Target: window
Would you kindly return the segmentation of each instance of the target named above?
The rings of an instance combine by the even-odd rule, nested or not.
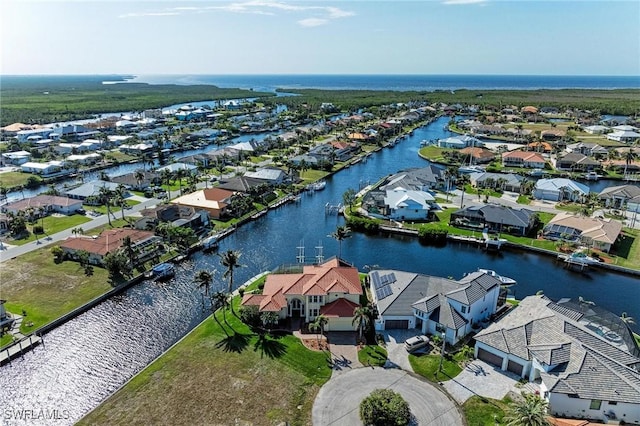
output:
[[[318,315],[318,309],[316,308],[312,308],[314,309],[310,309],[310,317],[312,318],[316,318]]]
[[[466,306],[462,306],[461,310],[463,314],[467,312],[467,308]]]
[[[590,408],[592,410],[598,410],[602,407],[601,406],[602,401],[600,400],[593,399],[592,401],[591,399]]]
[[[579,398],[578,394],[568,394],[569,399],[570,398],[574,398],[573,399]]]
[[[611,405],[617,405],[617,401],[609,401],[608,404]]]

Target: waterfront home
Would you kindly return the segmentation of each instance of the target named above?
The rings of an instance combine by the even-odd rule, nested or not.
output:
[[[500,299],[500,280],[482,272],[473,272],[456,281],[451,279],[394,270],[373,270],[368,275],[368,283],[378,314],[375,324],[376,330],[405,329],[418,329],[422,333],[442,336],[444,332],[446,342],[453,345],[492,316],[496,312],[498,305],[504,303],[504,299]]]
[[[63,194],[71,198],[84,201],[88,201],[88,199],[97,197],[100,195],[100,191],[104,188],[110,191],[115,191],[119,186],[118,184],[113,182],[100,180],[96,180],[89,182],[87,182],[75,188],[66,191]],[[127,192],[124,197],[129,196]]]
[[[9,231],[10,227],[11,220],[6,214],[2,213],[0,213],[0,234],[2,234],[8,231]]]
[[[605,252],[609,252],[612,246],[616,241],[622,230],[622,225],[619,221],[609,218],[602,219],[575,215],[569,212],[562,212],[553,217],[543,229],[543,236],[548,239],[578,242],[589,247],[597,248]]]
[[[590,125],[588,126],[584,126],[583,129],[586,133],[598,135],[603,134],[609,131],[609,127],[601,125]]]
[[[490,150],[482,147],[467,147],[460,150],[460,153],[470,158],[470,164],[482,164],[491,162],[496,156],[496,154]]]
[[[31,153],[23,150],[17,151],[2,153],[1,157],[2,161],[2,165],[7,165],[7,164],[19,166],[27,162],[31,159]]]
[[[633,185],[623,185],[619,186],[614,186],[605,188],[599,193],[598,198],[600,201],[604,203],[605,207],[617,209],[625,209],[631,211],[638,211],[637,207],[640,203],[640,187]]]
[[[82,208],[82,201],[73,199],[68,197],[49,195],[38,195],[33,197],[24,199],[6,204],[2,206],[2,212],[16,214],[20,211],[34,210],[35,217],[40,217],[45,216],[53,212],[68,215],[73,214],[78,210]]]
[[[250,193],[256,191],[262,192],[266,191],[270,191],[269,186],[264,180],[243,176],[236,176],[224,181],[220,181],[218,188],[230,191],[236,193]]]
[[[553,147],[550,143],[542,141],[535,141],[537,142],[532,142],[527,144],[527,149],[537,152],[548,154],[552,152],[554,148]]]
[[[161,183],[161,178],[159,173],[153,171],[139,170],[138,171],[117,176],[111,178],[111,182],[125,186],[128,189],[142,191],[150,187]]]
[[[511,173],[476,172],[469,175],[470,183],[477,188],[485,188],[500,189],[506,191],[519,192],[522,183],[524,179],[522,176]]]
[[[267,276],[262,294],[244,294],[241,306],[257,306],[260,312],[276,312],[281,320],[289,318],[298,319],[305,323],[311,322],[321,315],[327,318],[328,322],[324,331],[353,331],[357,326],[353,324],[354,310],[360,306],[360,298],[363,293],[357,268],[338,258],[333,258],[321,264],[315,265],[303,265],[301,271],[290,273],[272,273]]]
[[[628,130],[625,131],[621,130],[619,131],[615,131],[606,135],[606,139],[627,143],[633,143],[640,140],[640,134],[634,131]]]
[[[603,147],[598,144],[594,143],[578,142],[579,143],[570,144],[566,146],[565,150],[568,152],[575,152],[589,156],[607,156],[609,152],[608,148]]]
[[[480,206],[470,206],[456,211],[451,214],[450,225],[457,227],[472,229],[482,232],[484,230],[501,233],[508,233],[514,235],[525,236],[532,230],[536,223],[536,215],[534,211],[525,208],[519,209],[515,209],[505,206],[497,204],[488,204]]]
[[[285,182],[288,178],[287,174],[282,170],[278,168],[272,167],[267,167],[263,168],[259,168],[253,172],[246,172],[244,176],[248,178],[257,179],[262,181],[271,185],[279,185]]]
[[[157,172],[161,174],[166,170],[175,175],[176,173],[181,172],[185,175],[190,175],[195,176],[198,172],[198,167],[194,165],[185,163],[181,163],[175,162],[177,163],[172,163],[157,169]]]
[[[18,142],[24,142],[49,138],[57,140],[59,139],[59,134],[53,134],[53,129],[50,127],[42,127],[40,128],[21,130],[17,131],[15,136]]]
[[[567,200],[575,202],[578,202],[584,199],[589,193],[589,187],[585,185],[566,178],[553,178],[551,179],[541,179],[537,181],[533,193],[534,198],[541,200],[560,201]]]
[[[170,203],[192,207],[197,210],[205,210],[212,219],[219,219],[227,214],[228,209],[232,196],[236,193],[219,188],[208,188],[187,194],[170,201]]]
[[[155,226],[161,222],[167,222],[176,227],[181,227],[194,229],[194,231],[199,231],[210,224],[208,211],[202,210],[198,210],[193,207],[189,206],[173,204],[163,204],[155,207],[142,210],[141,214],[143,218],[137,221],[135,225],[136,229],[141,229],[145,230]]]
[[[600,162],[589,157],[579,152],[570,152],[561,157],[558,158],[556,162],[556,168],[560,170],[579,171],[584,172],[599,169],[602,167]]]
[[[440,208],[435,202],[435,198],[430,193],[423,191],[409,190],[399,187],[391,189],[386,189],[383,201],[384,203],[384,208],[381,215],[390,219],[400,221],[409,220],[426,221],[431,210]]]
[[[70,164],[79,165],[91,165],[97,163],[102,157],[99,153],[92,153],[90,154],[80,154],[70,155],[65,158],[65,161]]]
[[[616,315],[587,302],[564,299],[555,302],[544,296],[535,295],[525,298],[503,318],[476,334],[475,356],[503,370],[508,371],[530,381],[535,381],[540,386],[540,396],[548,401],[550,413],[558,416],[597,420],[606,423],[623,421],[627,424],[640,424],[640,364],[639,351],[628,325]]]
[[[478,139],[472,136],[466,135],[456,136],[437,140],[436,146],[442,148],[447,148],[462,149],[468,147],[474,147],[483,146],[483,143]]]
[[[513,151],[509,152],[502,153],[502,162],[504,167],[516,167],[540,169],[544,169],[546,161],[544,157],[540,153],[527,151]]]
[[[51,160],[53,161],[43,162],[42,163],[36,162],[27,162],[22,164],[20,168],[22,172],[35,174],[44,177],[49,177],[58,176],[71,173],[69,172],[71,171],[65,170],[65,162],[63,161]]]
[[[161,237],[155,236],[153,232],[141,230],[124,228],[116,228],[103,231],[99,236],[88,236],[84,235],[66,238],[60,245],[66,256],[72,259],[77,259],[78,251],[85,251],[89,253],[89,263],[96,265],[102,265],[104,256],[117,250],[123,246],[123,241],[126,237],[130,238],[132,244],[132,248],[136,254],[138,263],[144,262],[152,258],[157,254],[158,248],[158,244],[162,242]]]

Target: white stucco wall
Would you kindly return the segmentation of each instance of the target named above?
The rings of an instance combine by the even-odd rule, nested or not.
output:
[[[576,398],[569,398],[567,394],[551,393],[549,397],[549,407],[552,414],[564,417],[571,417],[584,418],[596,420],[604,420],[604,414],[611,412],[614,413],[616,418],[628,424],[640,424],[640,404],[634,404],[619,402],[615,405],[611,405],[609,401],[602,401],[600,409],[596,410],[590,409],[591,400]]]

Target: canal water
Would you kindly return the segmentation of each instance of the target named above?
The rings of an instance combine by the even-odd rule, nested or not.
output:
[[[206,315],[202,308],[201,297],[193,282],[194,275],[202,268],[214,272],[214,290],[225,288],[219,256],[199,252],[178,266],[175,278],[165,283],[144,282],[105,302],[45,335],[45,344],[0,368],[0,407],[7,409],[57,410],[69,415],[55,424],[71,424],[100,403],[125,382],[198,324]],[[552,298],[581,296],[614,313],[625,312],[640,319],[640,279],[601,271],[578,273],[566,270],[553,259],[526,252],[512,251],[490,254],[470,245],[450,243],[443,247],[424,246],[414,239],[391,236],[371,236],[355,233],[342,243],[342,256],[362,270],[365,266],[398,269],[457,279],[479,267],[492,269],[517,280],[516,296],[523,297],[541,290]],[[232,249],[241,251],[240,263],[245,266],[236,270],[235,281],[240,283],[262,271],[295,261],[301,246],[309,261],[321,253],[326,259],[338,253],[338,243],[328,235],[344,222],[341,217],[325,214],[325,205],[341,203],[343,193],[349,188],[355,189],[405,168],[425,166],[426,162],[417,156],[421,140],[450,136],[443,128],[448,119],[442,119],[415,131],[414,135],[329,178],[325,190],[303,195],[300,203],[286,205],[239,229],[221,243],[220,251]]]

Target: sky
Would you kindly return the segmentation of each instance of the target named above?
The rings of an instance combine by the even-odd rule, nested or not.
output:
[[[640,75],[640,1],[510,0],[339,1],[335,2],[251,0],[247,1],[189,0],[173,1],[98,1],[2,0],[0,15],[1,74],[407,74],[580,75]]]

